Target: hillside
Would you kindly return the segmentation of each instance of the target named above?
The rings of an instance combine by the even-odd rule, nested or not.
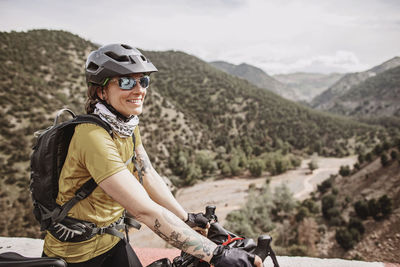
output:
[[[297,202],[287,186],[275,188],[275,192],[271,192],[271,183],[266,185],[249,187],[250,195],[247,202],[241,209],[228,214],[226,226],[232,231],[247,236],[260,232],[269,233],[274,239],[274,246],[280,255],[303,256],[355,259],[369,261],[383,261],[399,263],[400,233],[400,134],[396,137],[376,146],[370,151],[359,152],[358,160],[353,166],[348,164],[341,166],[338,173],[326,177],[310,195],[307,199]]]
[[[335,73],[328,74],[316,73],[304,73],[298,72],[300,73],[279,74],[271,76],[290,88],[295,91],[298,96],[297,101],[302,101],[309,102],[315,97],[321,93],[326,90],[341,78],[345,74]]]
[[[237,77],[242,78],[248,81],[252,84],[260,88],[263,88],[268,90],[287,99],[295,101],[299,100],[299,97],[294,90],[286,86],[285,85],[269,75],[259,68],[253,66],[248,64],[244,63],[237,65],[222,61],[215,61],[210,63],[211,65],[227,73]]]
[[[264,157],[269,158],[279,171],[283,171],[281,157],[287,157],[291,152],[299,155],[317,153],[321,155],[343,156],[353,152],[360,144],[373,145],[386,133],[376,134],[379,129],[347,119],[314,111],[284,99],[266,90],[253,86],[249,82],[224,73],[195,57],[176,51],[158,52],[144,51],[160,71],[153,76],[140,125],[144,144],[155,167],[179,185],[187,185],[210,176],[234,175],[249,169],[248,161]],[[27,190],[29,182],[29,157],[34,141],[33,133],[52,124],[56,111],[63,107],[68,107],[79,113],[83,113],[86,91],[83,65],[90,50],[97,48],[94,44],[68,32],[62,31],[35,30],[26,32],[0,33],[0,93],[1,97],[0,104],[0,209],[0,234],[14,236],[37,236],[37,228],[31,213],[30,197]],[[294,165],[293,160],[286,164]]]
[[[394,147],[385,146],[375,149],[372,153],[360,154],[358,165],[349,173],[343,172],[331,181],[332,187],[321,193],[319,198],[323,201],[335,195],[333,209],[338,209],[340,213],[339,219],[335,223],[332,218],[325,221],[328,227],[326,234],[321,240],[319,247],[328,255],[334,257],[359,258],[369,261],[380,261],[399,262],[398,253],[400,246],[400,162],[398,157],[400,149],[400,139],[396,140]],[[335,242],[335,232],[342,231],[346,228],[351,229],[351,220],[360,232],[359,236],[352,234],[354,236],[343,243],[352,247],[344,249]],[[367,207],[366,210],[359,207]]]
[[[400,116],[400,66],[398,66],[380,73],[370,78],[359,84],[352,87],[349,91],[338,98],[334,102],[334,106],[329,109],[329,111],[334,113],[361,117],[362,116],[373,116],[377,117],[390,116]]]
[[[321,110],[328,110],[332,108],[335,104],[335,100],[340,97],[344,95],[351,90],[353,86],[355,86],[359,84],[367,79],[392,68],[396,67],[400,65],[400,57],[396,57],[383,63],[382,64],[363,72],[347,74],[338,81],[328,89],[317,96],[311,101],[311,107]]]

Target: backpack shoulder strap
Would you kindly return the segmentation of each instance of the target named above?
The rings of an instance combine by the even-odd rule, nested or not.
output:
[[[103,128],[104,129],[109,133],[112,138],[113,136],[113,132],[111,126],[100,118],[98,115],[92,114],[86,114],[84,115],[80,115],[76,116],[73,120],[75,124],[90,123],[97,125]]]
[[[90,195],[94,190],[97,186],[97,184],[93,178],[91,178],[76,191],[74,197],[61,206],[57,206],[52,213],[47,215],[47,217],[51,216],[52,221],[55,223],[62,221],[67,215],[69,210],[79,201],[84,199]],[[103,121],[98,115],[90,114],[84,115],[79,115],[73,118],[71,123],[76,125],[84,123],[91,123],[99,126],[106,130],[112,137],[113,135],[112,129],[110,125]]]
[[[136,140],[134,132],[132,136],[133,146],[133,154],[130,160],[132,160],[132,161],[134,165],[136,170],[137,170],[139,178],[139,182],[143,185],[143,174],[142,169],[139,165],[137,161],[136,152]]]

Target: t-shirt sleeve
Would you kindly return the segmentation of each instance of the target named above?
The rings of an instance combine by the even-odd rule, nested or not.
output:
[[[142,144],[141,136],[140,133],[139,126],[137,126],[134,131],[135,139],[135,147],[137,147],[141,144]]]
[[[114,174],[127,168],[126,167],[111,136],[107,132],[107,131],[100,127],[92,124],[80,124],[75,129],[74,140],[72,149],[77,149],[78,153],[78,161],[85,167],[96,182],[98,184],[105,179]]]

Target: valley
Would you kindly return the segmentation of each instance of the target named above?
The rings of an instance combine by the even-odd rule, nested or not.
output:
[[[182,188],[177,191],[176,198],[187,211],[196,212],[204,212],[204,208],[208,205],[214,205],[217,207],[216,212],[220,222],[224,224],[226,215],[231,211],[239,209],[246,201],[249,186],[254,185],[260,188],[270,178],[270,185],[272,190],[283,183],[287,184],[297,200],[301,200],[307,197],[311,192],[315,190],[317,185],[327,178],[332,174],[337,174],[341,165],[348,165],[352,166],[358,159],[354,156],[342,158],[332,158],[318,157],[317,161],[319,168],[315,170],[309,175],[308,163],[310,159],[302,160],[301,167],[276,176],[272,176],[264,175],[258,178],[251,178],[247,176],[243,176],[233,177],[210,181],[209,180],[200,182],[191,187]],[[164,247],[168,246],[163,240],[156,235],[146,226],[142,225],[141,231],[131,230],[130,236],[136,247]]]

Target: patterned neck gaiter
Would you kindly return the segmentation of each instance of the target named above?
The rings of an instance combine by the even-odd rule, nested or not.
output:
[[[101,103],[97,103],[95,107],[95,109],[93,113],[99,115],[101,119],[108,123],[110,125],[114,132],[116,132],[120,137],[124,138],[131,137],[134,131],[135,127],[139,124],[139,120],[138,116],[134,116],[127,122],[125,122],[121,120],[114,114],[108,110],[106,106]]]

